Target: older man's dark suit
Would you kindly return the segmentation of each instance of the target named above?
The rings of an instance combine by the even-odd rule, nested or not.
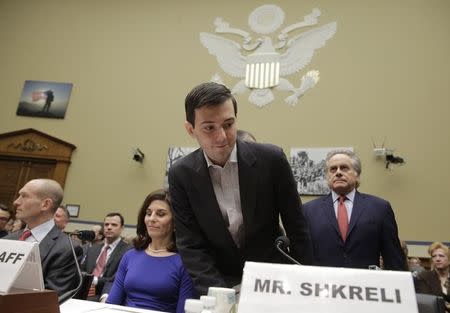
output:
[[[404,257],[398,237],[398,230],[393,211],[389,203],[383,199],[370,195],[356,192],[347,237],[345,244],[341,238],[333,205],[331,194],[304,204],[305,216],[309,226],[313,245],[314,265],[335,267],[366,268],[370,265],[379,265],[379,256],[383,256],[385,269],[398,270],[404,270]]]
[[[46,289],[50,289],[56,291],[60,295],[75,288],[79,281],[77,269],[72,251],[68,240],[68,236],[58,229],[56,224],[39,244],[40,255],[44,282]],[[18,240],[23,231],[23,229],[4,238],[5,239]]]
[[[296,188],[296,184],[286,157],[280,148],[270,145],[237,141],[237,152],[240,194],[245,236],[240,249],[235,244],[227,228],[216,199],[203,151],[199,149],[175,163],[169,173],[169,182],[173,208],[175,214],[177,245],[185,265],[193,280],[199,294],[205,294],[209,286],[230,286],[241,282],[244,261],[253,261],[287,263],[274,246],[274,240],[280,235],[279,218],[280,213],[287,234],[291,242],[291,252],[293,257],[306,264],[310,264],[312,260],[310,239]]]
[[[123,254],[132,247],[122,240],[121,239],[109,257],[104,269],[102,277],[98,277],[98,282],[96,286],[96,295],[101,295],[105,283],[113,281],[119,264]],[[96,266],[97,259],[101,252],[102,248],[104,244],[96,244],[88,249],[85,260],[81,265],[81,270],[90,274],[93,272]]]

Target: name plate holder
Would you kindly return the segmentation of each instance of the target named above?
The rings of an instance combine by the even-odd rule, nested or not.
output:
[[[244,269],[238,313],[299,313],[362,313],[417,313],[418,310],[412,276],[410,272],[384,271],[377,271],[361,269],[333,268],[325,267],[246,262]]]
[[[37,313],[59,313],[58,300],[56,292],[48,290],[44,290],[44,284],[38,243],[33,243],[22,241],[0,239],[0,312],[4,311],[10,313],[26,313],[30,312]]]

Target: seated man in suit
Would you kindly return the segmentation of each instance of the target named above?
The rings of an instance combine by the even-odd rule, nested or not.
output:
[[[102,293],[108,292],[108,290],[103,290],[105,285],[110,286],[108,283],[113,281],[120,261],[124,253],[132,247],[122,240],[121,235],[124,228],[124,217],[119,213],[108,213],[105,218],[103,227],[105,239],[103,243],[95,244],[88,248],[84,261],[81,265],[81,269],[86,272],[94,275],[93,281],[93,285],[89,294],[91,300],[97,300]]]
[[[274,243],[276,238],[282,234],[279,225],[279,214],[291,243],[291,254],[302,263],[309,264],[312,258],[310,239],[295,181],[288,162],[281,148],[271,145],[245,141],[237,139],[237,102],[227,87],[218,83],[208,82],[195,87],[187,96],[185,102],[186,119],[185,127],[189,135],[196,139],[201,148],[182,158],[173,165],[169,172],[169,183],[175,220],[177,247],[199,295],[206,294],[209,286],[226,287],[233,287],[241,283],[244,261],[287,263],[286,259],[277,250]]]
[[[405,270],[405,257],[399,241],[397,225],[394,214],[389,202],[371,195],[358,192],[361,169],[361,162],[354,152],[347,150],[335,150],[328,154],[325,161],[325,170],[331,193],[326,196],[310,201],[304,205],[306,219],[309,225],[313,247],[314,265],[336,267],[363,268],[367,269],[371,265],[379,266],[380,254],[384,262],[384,268],[388,270]]]
[[[26,223],[25,229],[20,230],[5,237],[5,239],[21,240],[31,242],[39,242],[39,247],[45,288],[56,291],[60,295],[75,288],[79,281],[74,257],[69,242],[68,236],[61,231],[55,224],[53,216],[61,202],[63,197],[63,191],[58,182],[48,179],[36,179],[28,182],[20,189],[18,198],[13,203],[16,210],[16,217]]]

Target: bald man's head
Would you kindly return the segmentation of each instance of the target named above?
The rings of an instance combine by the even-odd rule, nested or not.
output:
[[[63,191],[58,182],[50,179],[34,179],[25,184],[19,191],[19,196],[13,203],[16,210],[16,217],[27,223],[27,225],[31,228],[39,225],[53,217],[54,214],[61,202],[63,197]]]
[[[48,179],[35,179],[28,182],[27,184],[31,184],[35,186],[36,194],[42,199],[49,198],[52,200],[52,204],[51,209],[52,213],[55,213],[59,206],[61,205],[63,197],[63,190],[60,184],[54,180]]]

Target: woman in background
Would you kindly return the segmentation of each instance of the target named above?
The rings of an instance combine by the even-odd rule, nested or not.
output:
[[[450,264],[449,261],[450,255],[449,248],[440,242],[435,242],[429,246],[428,253],[430,254],[432,263],[430,271],[423,271],[417,276],[416,283],[416,292],[421,293],[430,294],[443,297],[446,303],[446,308],[447,312],[450,312],[450,279],[449,268]]]
[[[163,190],[157,190],[147,196],[138,214],[137,231],[137,236],[133,242],[135,248],[130,250],[123,256],[116,274],[113,286],[107,298],[107,303],[136,307],[160,311],[184,313],[184,303],[186,299],[194,297],[194,288],[190,277],[184,267],[180,256],[176,251],[173,215],[168,194]]]
[[[11,232],[12,233],[20,230],[25,228],[26,226],[26,224],[22,221],[19,219],[15,219],[12,225]]]

